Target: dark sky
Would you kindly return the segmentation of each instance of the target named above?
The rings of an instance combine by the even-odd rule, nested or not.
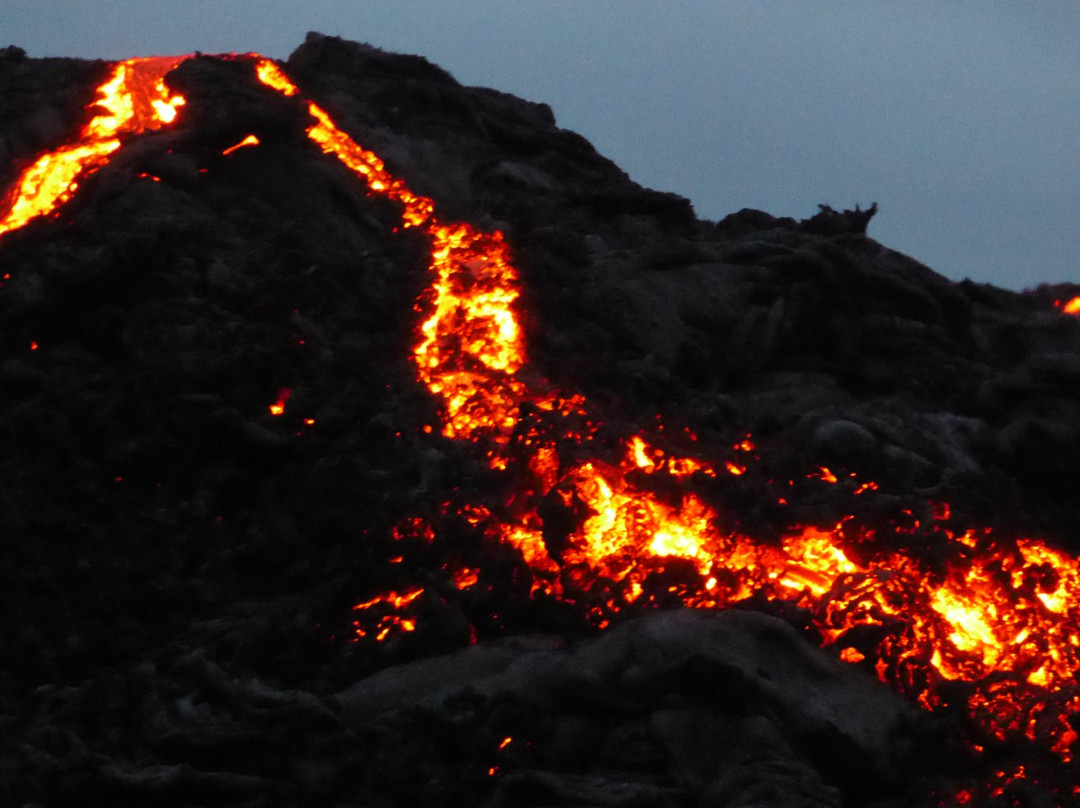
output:
[[[800,218],[816,213],[818,202],[841,208],[878,201],[880,209],[869,234],[954,279],[966,278],[1016,288],[1080,278],[1080,3],[826,0],[665,0],[429,0],[421,1],[285,0],[0,0],[0,45],[18,44],[34,56],[55,55],[112,58],[163,53],[249,51],[283,59],[310,29],[429,57],[467,84],[485,85],[552,105],[561,126],[580,132],[642,184],[688,196],[700,216],[716,219],[746,206]]]

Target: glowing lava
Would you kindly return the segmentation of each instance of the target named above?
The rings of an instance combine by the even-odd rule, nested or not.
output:
[[[420,307],[431,312],[420,328],[423,338],[413,351],[421,381],[444,402],[446,416],[443,427],[444,436],[475,439],[491,435],[504,444],[515,423],[519,404],[531,394],[514,375],[525,363],[524,341],[512,308],[518,296],[517,276],[501,233],[482,233],[465,223],[444,224],[434,217],[434,202],[411,192],[402,181],[392,176],[375,154],[359,146],[317,105],[309,102],[308,109],[314,121],[306,133],[325,153],[334,155],[366,183],[371,192],[402,204],[404,226],[419,228],[432,239],[431,270],[436,278]],[[255,69],[261,82],[288,96],[298,95],[298,88],[269,60],[259,60]]]
[[[283,388],[279,390],[277,399],[273,404],[269,405],[269,411],[274,416],[281,416],[285,411],[286,405],[293,392],[291,388]]]
[[[260,141],[256,135],[249,135],[232,146],[225,149],[221,152],[224,156],[228,156],[243,148],[259,145]]]
[[[612,616],[632,603],[721,608],[751,597],[791,602],[807,611],[826,644],[835,645],[842,659],[872,663],[878,674],[931,708],[938,704],[937,686],[950,679],[976,683],[969,701],[975,721],[993,738],[1039,737],[1068,760],[1075,735],[1066,720],[1080,705],[1074,674],[1080,667],[1080,642],[1066,626],[1080,626],[1077,562],[1037,541],[997,542],[988,531],[954,535],[945,525],[927,526],[943,538],[952,559],[944,573],[929,568],[914,554],[876,548],[870,536],[857,561],[848,554],[843,526],[796,526],[776,545],[721,531],[717,514],[699,495],[679,488],[693,479],[723,477],[712,464],[700,458],[670,456],[640,436],[628,436],[624,459],[612,464],[597,458],[574,460],[587,438],[574,425],[589,412],[583,398],[553,393],[546,382],[520,374],[527,362],[516,310],[518,280],[501,233],[483,234],[464,223],[444,224],[435,217],[432,200],[412,194],[374,154],[359,147],[314,103],[308,136],[362,178],[371,192],[402,203],[404,226],[418,228],[431,239],[431,285],[417,309],[425,315],[413,355],[421,382],[443,402],[443,436],[481,442],[494,469],[513,469],[529,481],[498,514],[484,505],[465,506],[460,515],[491,539],[517,548],[533,574],[532,593],[586,601],[596,624],[605,627]],[[256,69],[263,82],[290,96],[299,91],[272,63],[262,61]],[[546,535],[544,510],[561,512],[565,536]],[[541,413],[542,424],[523,429],[522,405]],[[841,478],[825,467],[809,476],[838,487]],[[728,476],[743,476],[746,465],[728,459],[721,465]],[[394,625],[382,617],[373,630],[381,640]],[[475,586],[475,571],[454,573],[456,580]],[[878,489],[868,480],[850,492],[854,496]],[[414,630],[413,619],[400,616],[402,630]],[[676,565],[681,571],[675,581],[664,577]],[[557,435],[572,443],[565,455]],[[949,507],[942,503],[940,521],[946,521]],[[737,450],[753,450],[747,440]]]
[[[4,207],[7,211],[0,220],[0,235],[23,226],[33,219],[50,213],[70,198],[78,188],[77,180],[105,165],[111,154],[120,147],[122,136],[154,130],[173,122],[186,99],[170,92],[164,81],[165,76],[188,56],[129,59],[117,64],[108,80],[97,88],[97,98],[92,106],[102,110],[89,121],[75,141],[42,155],[23,172],[15,186],[6,197]]]
[[[1059,308],[1066,314],[1080,316],[1080,295],[1067,300],[1059,300],[1054,303]]]

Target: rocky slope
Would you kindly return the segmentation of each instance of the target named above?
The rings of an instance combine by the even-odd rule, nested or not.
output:
[[[417,337],[413,305],[428,283],[426,240],[402,227],[396,205],[366,194],[353,175],[307,141],[304,102],[267,93],[244,62],[206,57],[184,61],[167,80],[188,99],[179,125],[132,139],[58,213],[0,238],[0,528],[3,574],[0,602],[0,803],[16,805],[453,805],[930,805],[995,767],[963,750],[957,713],[928,716],[893,695],[862,668],[841,665],[792,629],[799,615],[664,613],[632,619],[596,638],[578,605],[530,599],[512,552],[476,548],[476,537],[447,527],[445,545],[488,563],[487,587],[464,593],[449,585],[435,550],[413,549],[403,570],[393,526],[467,496],[498,498],[502,484],[468,446],[439,436],[437,402],[417,383],[408,350]],[[851,501],[813,488],[779,512],[773,486],[826,464],[879,482],[860,519],[907,508],[919,517],[930,498],[952,502],[952,518],[1080,549],[1080,322],[1054,308],[1080,286],[1019,293],[948,279],[865,235],[872,211],[823,211],[800,222],[745,209],[716,223],[698,220],[687,200],[639,187],[580,136],[557,127],[551,109],[491,90],[465,87],[428,61],[312,34],[285,66],[300,88],[416,192],[434,199],[440,217],[506,233],[522,282],[521,316],[534,373],[591,399],[612,435],[655,417],[693,429],[706,453],[753,434],[761,460],[742,486],[711,493],[738,528],[768,540],[794,522],[829,524],[843,517]],[[62,144],[92,114],[83,107],[109,66],[72,60],[31,60],[10,48],[0,54],[0,188],[39,153]],[[349,642],[354,603],[419,578],[429,585],[422,625],[388,643]],[[1027,781],[1011,784],[999,804],[1067,799]],[[260,147],[222,153],[252,132]],[[267,410],[288,389],[284,415]]]

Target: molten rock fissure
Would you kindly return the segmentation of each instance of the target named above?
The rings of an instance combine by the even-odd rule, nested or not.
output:
[[[1019,293],[948,279],[866,237],[876,207],[821,211],[802,222],[744,209],[716,223],[698,220],[685,199],[641,188],[538,104],[459,83],[428,61],[314,34],[283,64],[252,54],[141,58],[115,64],[28,58],[14,47],[0,52],[0,349],[0,527],[3,549],[0,794],[5,804],[452,805],[1080,805],[1075,749],[1080,712],[1080,535],[1080,287],[1065,285]]]

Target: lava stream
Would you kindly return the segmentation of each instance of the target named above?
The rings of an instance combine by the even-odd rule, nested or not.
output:
[[[413,354],[419,378],[443,403],[443,435],[483,443],[492,467],[505,470],[511,450],[532,477],[531,493],[516,498],[525,503],[498,515],[482,505],[465,508],[466,519],[491,538],[517,548],[534,574],[533,593],[586,599],[593,590],[606,593],[591,608],[599,626],[630,603],[678,601],[690,607],[721,608],[751,597],[791,601],[809,612],[820,635],[850,661],[872,659],[878,674],[933,708],[938,702],[937,685],[951,679],[976,683],[969,700],[976,721],[993,738],[1039,737],[1067,760],[1076,735],[1066,719],[1080,707],[1074,676],[1080,665],[1076,632],[1062,628],[1080,626],[1080,594],[1077,561],[1030,538],[1002,548],[987,532],[956,535],[941,527],[956,559],[945,575],[935,574],[916,556],[894,551],[869,552],[861,565],[847,557],[841,527],[795,527],[778,547],[718,531],[715,512],[694,493],[660,496],[648,482],[663,479],[663,490],[694,475],[723,476],[699,458],[666,456],[639,435],[628,438],[626,457],[615,466],[596,459],[576,463],[561,459],[551,424],[529,440],[513,442],[525,402],[553,417],[587,414],[584,398],[554,394],[541,382],[527,382],[519,373],[527,361],[516,313],[517,276],[501,233],[484,234],[464,223],[444,224],[435,217],[433,201],[416,195],[386,171],[383,162],[338,130],[324,110],[311,103],[309,137],[364,179],[371,191],[402,203],[404,225],[419,228],[432,239],[431,286],[417,308],[426,313]],[[539,504],[552,499],[573,525],[555,555],[550,548]],[[674,562],[687,563],[697,575],[657,592],[651,581]],[[271,62],[257,66],[262,81],[291,96],[299,91]],[[728,460],[723,472],[741,476],[746,467]],[[380,640],[389,634],[385,615],[376,626]],[[820,479],[835,485],[839,478],[824,469]],[[877,488],[868,481],[853,494]]]
[[[432,200],[412,194],[374,154],[361,148],[312,102],[309,137],[364,179],[371,191],[402,203],[404,225],[419,228],[432,239],[431,285],[419,307],[426,313],[413,354],[420,380],[443,402],[443,435],[485,443],[492,467],[506,468],[511,447],[526,455],[517,459],[532,476],[532,494],[515,513],[498,516],[480,505],[468,509],[467,519],[493,539],[516,547],[534,573],[533,593],[577,597],[608,581],[608,596],[593,607],[598,625],[632,602],[678,600],[688,606],[719,608],[753,596],[792,601],[811,613],[816,629],[849,660],[874,659],[877,673],[932,707],[937,683],[958,679],[977,683],[996,676],[994,688],[976,688],[970,698],[972,711],[988,733],[1002,739],[1021,734],[1034,740],[1036,731],[1066,759],[1076,735],[1066,720],[1080,705],[1073,676],[1080,666],[1076,633],[1062,628],[1080,626],[1080,579],[1076,560],[1030,539],[1002,549],[988,535],[944,533],[958,557],[945,576],[934,576],[919,559],[901,552],[873,552],[860,566],[845,553],[841,527],[797,527],[777,546],[719,532],[714,511],[694,493],[662,497],[643,482],[664,478],[664,488],[695,475],[721,476],[710,464],[697,458],[667,456],[638,435],[628,438],[626,457],[618,464],[564,461],[548,431],[510,446],[525,402],[555,417],[588,412],[581,396],[558,396],[519,375],[527,360],[516,314],[517,276],[501,233],[483,234],[465,223],[444,224],[435,217]],[[549,548],[538,504],[553,497],[569,515],[580,514],[555,558]],[[653,576],[675,561],[688,562],[698,577],[655,592]],[[274,64],[264,60],[256,66],[261,81],[290,96],[299,91]],[[847,644],[848,632],[882,628],[875,641]],[[728,460],[725,473],[740,476],[746,468]],[[388,635],[385,616],[377,626],[380,639]],[[838,477],[823,469],[822,480],[835,485]],[[870,481],[853,493],[877,487]]]
[[[24,171],[5,200],[7,211],[0,220],[0,236],[23,226],[33,219],[51,213],[72,196],[78,187],[77,180],[101,168],[121,145],[121,136],[146,132],[172,123],[186,99],[169,91],[164,81],[165,76],[188,56],[135,58],[118,63],[107,81],[97,88],[97,98],[91,106],[102,110],[87,123],[75,141],[42,155]]]

